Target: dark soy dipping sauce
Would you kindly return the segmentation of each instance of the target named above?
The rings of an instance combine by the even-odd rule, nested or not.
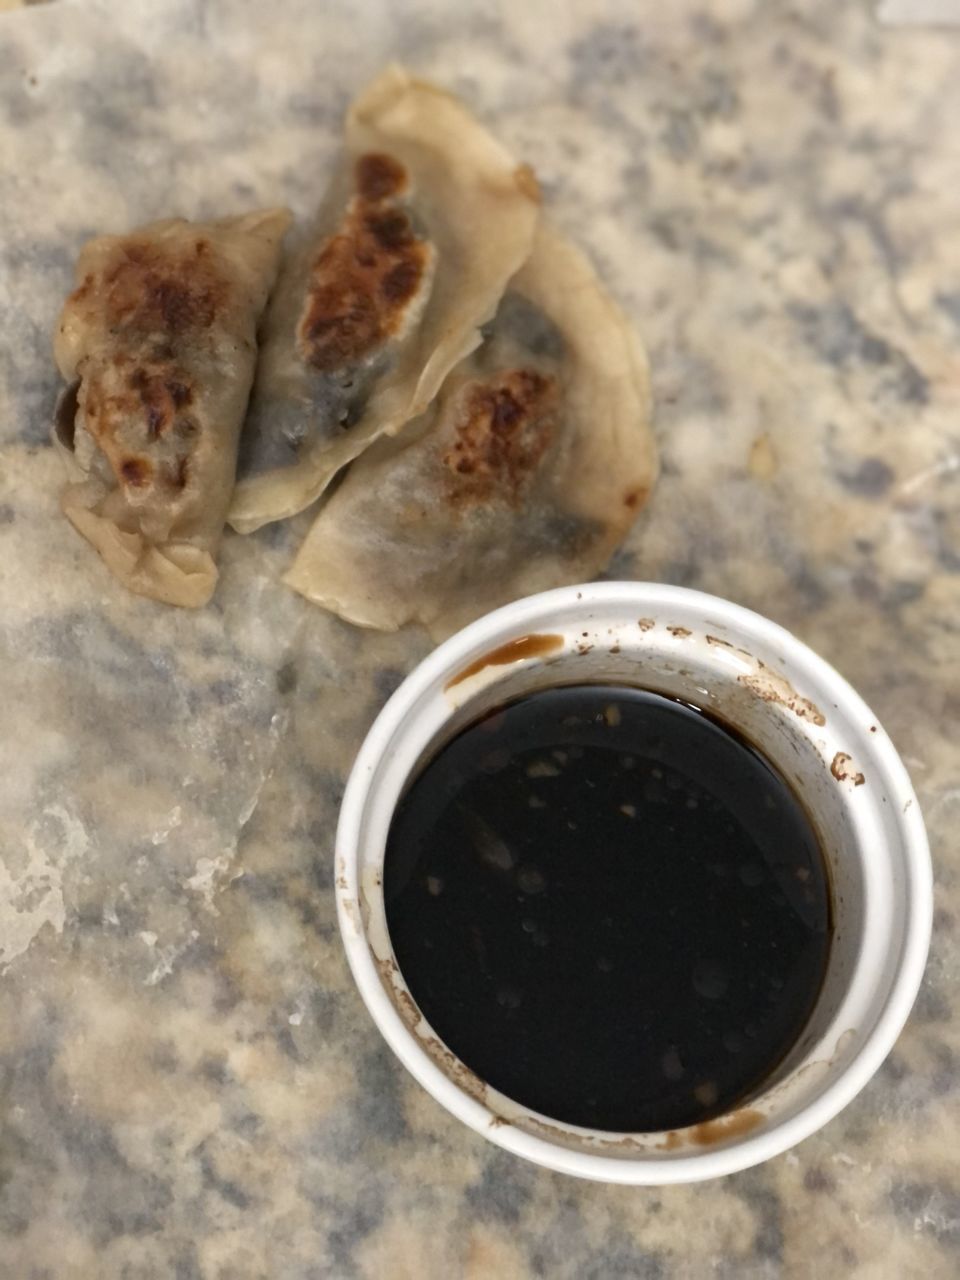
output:
[[[427,763],[402,798],[389,832],[384,881],[388,927],[399,968],[417,1004],[439,1037],[476,1075],[519,1103],[556,1120],[603,1130],[654,1131],[701,1123],[736,1106],[767,1079],[800,1036],[821,990],[832,936],[830,884],[818,840],[798,800],[769,762],[731,728],[685,703],[633,688],[592,685],[541,690],[488,714],[459,733]]]

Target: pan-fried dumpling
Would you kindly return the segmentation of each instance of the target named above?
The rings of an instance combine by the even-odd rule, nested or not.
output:
[[[321,511],[284,581],[308,598],[357,624],[388,630],[418,620],[438,639],[492,608],[535,591],[589,578],[604,566],[650,492],[657,470],[650,425],[647,363],[636,336],[579,252],[549,227],[540,226],[532,256],[510,287],[483,345],[452,371],[432,407],[396,438],[381,441],[357,460]]]
[[[335,473],[380,434],[391,434],[427,407],[450,369],[479,343],[479,326],[491,318],[508,282],[530,253],[538,209],[538,192],[531,171],[518,165],[456,99],[392,66],[353,103],[346,124],[346,162],[311,231],[285,265],[262,328],[260,363],[241,449],[238,483],[229,519],[240,533],[297,513],[317,498]]]
[[[256,360],[256,327],[278,269],[280,244],[291,218],[286,210],[275,209],[208,223],[193,223],[180,219],[157,222],[126,235],[97,237],[82,249],[76,268],[78,286],[66,301],[54,339],[56,362],[69,386],[58,405],[56,431],[75,477],[62,494],[62,509],[80,533],[92,543],[113,573],[132,591],[172,604],[198,607],[210,598],[217,580],[216,556],[234,484],[238,443]]]

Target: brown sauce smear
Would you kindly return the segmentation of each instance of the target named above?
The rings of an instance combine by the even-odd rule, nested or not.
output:
[[[128,485],[138,489],[143,487],[150,481],[152,469],[148,460],[141,458],[128,458],[121,463],[120,470],[121,479]]]
[[[544,656],[561,648],[563,644],[563,635],[543,633],[527,635],[507,643],[482,656],[456,674],[444,687],[448,690],[458,684],[489,666],[505,665],[530,658]]]
[[[703,1146],[714,1145],[751,1132],[763,1122],[764,1115],[755,1109],[743,1108],[729,1115],[715,1118],[701,1123],[693,1127],[691,1134],[694,1143]]]

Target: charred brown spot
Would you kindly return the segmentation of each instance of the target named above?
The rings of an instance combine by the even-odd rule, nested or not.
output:
[[[217,310],[217,304],[213,291],[208,289],[194,289],[184,281],[169,279],[155,282],[147,289],[148,304],[158,312],[166,328],[177,332],[194,328],[207,328],[213,323]]]
[[[407,179],[404,170],[388,156],[368,155],[356,163],[357,194],[348,207],[337,232],[324,243],[312,266],[304,309],[298,327],[298,344],[303,360],[321,372],[345,368],[367,358],[402,329],[415,299],[423,289],[432,255],[430,244],[418,237],[406,212],[392,201],[396,192]]]
[[[182,439],[187,440],[193,438],[198,433],[199,429],[198,424],[190,417],[185,416],[178,419],[175,426],[176,434]]]
[[[313,310],[306,325],[301,325],[301,340],[306,339],[311,349],[311,363],[318,368],[336,368],[350,361],[377,344],[380,333],[379,319],[374,302],[359,289],[338,289],[332,284],[316,291],[313,297]]]
[[[136,392],[146,418],[148,439],[156,439],[170,427],[178,410],[192,402],[193,394],[189,386],[178,379],[167,376],[166,371],[152,372],[143,366],[139,366],[130,374],[129,385]]]
[[[233,287],[212,241],[196,234],[170,241],[135,235],[117,242],[102,270],[86,278],[74,298],[81,312],[89,310],[99,329],[117,336],[111,355],[86,361],[80,392],[83,425],[104,455],[121,487],[146,494],[157,484],[177,492],[187,487],[191,454],[199,437],[199,427],[188,411],[198,392],[190,372],[198,352],[209,346],[208,333],[230,304]]]
[[[111,466],[119,484],[137,491],[158,483],[179,493],[185,488],[195,439],[199,434],[199,425],[185,410],[194,400],[194,389],[180,364],[154,359],[154,352],[147,352],[132,369],[115,360],[85,371],[81,388],[84,425]]]
[[[159,435],[166,422],[166,417],[162,410],[157,406],[152,404],[147,406],[147,411],[148,433],[153,437]]]
[[[379,202],[397,195],[403,191],[407,183],[407,175],[403,166],[391,156],[377,153],[369,153],[360,157],[355,166],[355,181],[357,192],[363,200],[373,203]]]
[[[92,290],[94,279],[92,274],[87,274],[82,282],[70,295],[68,301],[75,304],[79,303],[85,300]]]
[[[128,458],[123,461],[120,468],[120,474],[123,481],[129,485],[137,488],[142,487],[150,480],[151,470],[149,462],[140,458]]]
[[[409,219],[402,211],[396,210],[368,215],[365,227],[381,247],[387,250],[396,250],[404,248],[413,243],[415,237]]]
[[[192,403],[192,390],[187,386],[181,382],[170,380],[165,383],[165,387],[175,407],[179,409]]]
[[[167,246],[127,241],[123,246],[120,259],[105,275],[105,319],[108,326],[131,326],[146,332],[166,331],[172,338],[191,336],[211,327],[225,305],[229,290],[226,278],[220,273],[205,241],[197,241],[193,248],[174,250]]]
[[[625,505],[628,509],[635,510],[639,508],[643,503],[647,496],[647,490],[642,488],[632,490],[626,493],[623,500]]]
[[[390,271],[383,279],[381,283],[381,293],[383,297],[392,302],[402,302],[412,298],[418,288],[421,276],[421,271],[418,264],[407,261],[399,264]]]
[[[454,481],[454,500],[460,504],[500,499],[512,504],[519,500],[555,435],[558,394],[555,380],[531,370],[519,369],[500,374],[487,382],[470,384],[463,390],[455,442],[442,458]]]

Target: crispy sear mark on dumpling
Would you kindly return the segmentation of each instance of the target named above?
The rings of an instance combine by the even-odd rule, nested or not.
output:
[[[514,279],[481,345],[452,370],[429,409],[394,438],[381,440],[358,459],[318,515],[284,581],[307,597],[357,624],[391,630],[411,621],[421,622],[438,640],[486,611],[528,593],[592,577],[605,563],[631,526],[656,477],[656,456],[649,420],[648,376],[644,353],[625,316],[606,293],[589,264],[561,235],[541,223],[530,259]]]
[[[290,220],[285,210],[270,211],[196,225],[178,219],[157,223],[124,236],[102,236],[83,247],[78,264],[79,285],[66,300],[55,339],[58,366],[71,385],[58,402],[54,432],[75,475],[62,497],[65,513],[130,590],[175,604],[198,605],[208,600],[218,576],[214,560],[234,483],[237,443],[256,358],[256,326],[277,270],[280,242]]]
[[[391,66],[353,101],[346,119],[344,160],[310,229],[287,258],[261,329],[261,358],[240,451],[237,485],[229,517],[234,528],[244,533],[302,510],[319,496],[337,473],[381,435],[392,435],[428,407],[449,371],[480,342],[480,328],[492,318],[509,280],[530,254],[538,213],[539,193],[532,171],[516,163],[456,98]]]
[[[131,369],[125,356],[90,371],[84,381],[85,426],[109,462],[121,483],[132,485],[141,501],[148,483],[158,495],[176,495],[184,489],[191,455],[201,446],[198,424],[189,411],[195,397],[195,377],[179,357],[163,348],[149,350]]]
[[[297,328],[297,346],[305,362],[320,371],[347,370],[378,355],[386,342],[402,337],[418,314],[429,287],[436,254],[432,246],[415,232],[410,216],[397,198],[410,186],[404,167],[389,156],[370,153],[359,158],[353,171],[356,190],[335,233],[323,244],[311,266],[303,312]]]
[[[141,365],[131,374],[130,385],[138,394],[147,418],[148,439],[156,440],[173,428],[181,410],[193,403],[193,388],[179,380],[166,369],[152,371]]]
[[[84,425],[110,464],[121,485],[133,490],[132,499],[141,505],[148,496],[177,497],[186,486],[190,456],[200,445],[197,425],[187,411],[194,399],[198,376],[190,349],[201,349],[221,314],[236,302],[236,287],[228,278],[207,237],[191,234],[172,244],[134,235],[119,245],[113,263],[103,272],[99,304],[105,328],[123,338],[110,358],[81,366]],[[94,280],[89,273],[67,301],[67,307],[80,308],[91,303]]]
[[[110,325],[124,325],[145,333],[162,333],[170,340],[186,337],[210,328],[230,296],[231,284],[222,277],[208,239],[202,235],[189,237],[174,249],[132,236],[121,248],[117,261],[103,277],[105,320]],[[86,297],[91,284],[89,275],[68,301],[76,302]]]
[[[512,506],[520,502],[556,432],[556,411],[559,399],[556,379],[531,369],[518,369],[499,374],[484,382],[470,382],[460,391],[454,412],[454,443],[442,453],[443,464],[452,474],[448,487],[451,506],[464,509],[495,496]]]

